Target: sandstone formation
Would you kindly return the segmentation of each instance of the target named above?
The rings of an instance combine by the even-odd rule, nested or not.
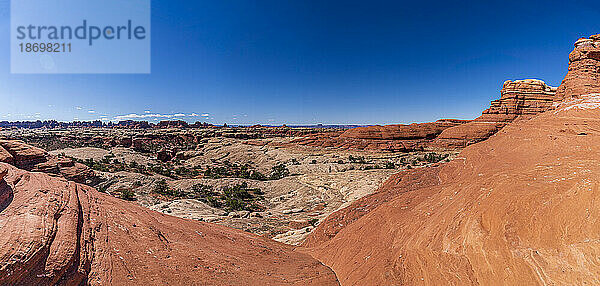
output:
[[[600,35],[594,35],[587,38],[580,38],[575,44],[575,49],[569,54],[569,66],[567,75],[558,89],[556,98],[559,101],[567,97],[576,97],[587,94],[596,93],[600,93]]]
[[[42,172],[62,176],[66,179],[81,183],[92,184],[96,183],[98,179],[92,170],[83,164],[75,163],[71,160],[66,158],[61,158],[48,154],[45,150],[25,144],[24,142],[16,140],[0,140],[0,162],[12,164],[19,168],[30,171],[37,172]]]
[[[311,135],[294,141],[292,143],[323,148],[328,147],[347,149],[370,150],[381,150],[405,152],[419,150],[424,150],[430,141],[442,133],[445,129],[463,124],[470,121],[460,120],[443,119],[435,122],[405,125],[396,125],[378,126],[360,127],[348,130],[340,134],[332,133]]]
[[[333,214],[320,224],[304,243],[304,250],[335,270],[341,285],[600,285],[600,267],[596,258],[600,249],[600,205],[595,203],[600,197],[600,131],[600,95],[589,89],[566,88],[561,101],[556,101],[552,109],[527,120],[516,120],[485,141],[465,148],[455,160],[434,168],[404,172],[394,176],[378,191]],[[483,118],[492,113],[495,119],[513,117],[516,109],[502,108],[511,112],[484,113]],[[588,78],[580,78],[579,82],[594,82],[594,75],[588,74]],[[546,98],[534,108],[547,108]],[[516,116],[532,115],[525,112]]]
[[[463,148],[468,145],[485,140],[509,123],[517,119],[528,119],[535,115],[552,108],[556,89],[547,85],[542,80],[526,79],[527,80],[505,81],[501,93],[501,98],[491,102],[490,108],[484,111],[480,117],[472,121],[466,120],[453,120],[447,119],[429,123],[416,124],[361,127],[348,130],[338,135],[332,133],[312,135],[293,141],[298,144],[319,147],[331,147],[349,149],[401,151],[402,152],[441,149],[445,150]]]
[[[99,192],[89,187],[41,173],[31,173],[0,162],[0,285],[220,285],[339,285],[332,271],[307,255],[295,252],[291,247],[247,233],[215,225],[167,216]]]
[[[471,144],[485,140],[512,121],[519,119],[529,119],[536,115],[552,108],[556,92],[556,88],[549,86],[540,80],[530,79],[525,80],[505,81],[501,93],[501,99],[492,101],[489,109],[483,111],[482,115],[471,122],[455,127],[444,130],[429,146],[432,148],[440,148],[444,149],[453,148],[463,148]]]

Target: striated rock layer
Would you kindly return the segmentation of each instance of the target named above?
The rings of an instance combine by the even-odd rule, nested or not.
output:
[[[425,149],[429,141],[435,138],[446,129],[452,127],[461,125],[469,121],[444,119],[435,122],[405,125],[395,125],[379,126],[361,127],[348,130],[340,134],[330,133],[313,135],[293,141],[293,143],[304,145],[324,148],[329,147],[348,149],[371,150],[381,150],[405,152]]]
[[[430,147],[446,149],[451,148],[463,148],[471,144],[483,141],[500,130],[509,123],[519,119],[529,119],[536,115],[552,108],[557,88],[551,87],[540,80],[532,79],[525,79],[527,80],[505,81],[501,93],[501,98],[491,102],[490,108],[483,111],[482,115],[471,122],[455,127],[446,129],[429,144]]]
[[[98,192],[92,188],[42,173],[31,173],[0,162],[0,285],[215,285],[339,285],[332,271],[306,254],[294,252],[290,247],[265,238],[220,226],[167,216]]]
[[[71,160],[66,158],[59,158],[48,153],[42,149],[28,145],[21,141],[15,140],[0,140],[0,162],[12,164],[22,169],[37,172],[42,172],[54,175],[59,175],[65,178],[79,183],[94,184],[99,180],[94,171],[84,165],[79,163],[75,163]]]
[[[600,35],[594,35],[587,38],[581,38],[575,43],[575,47],[569,56],[569,66],[567,75],[558,89],[556,98],[558,102],[568,97],[576,97],[587,94],[596,93],[600,93]]]
[[[484,111],[481,117],[474,120],[457,120],[445,119],[434,122],[417,124],[361,127],[348,130],[339,135],[333,134],[321,134],[309,136],[293,141],[298,144],[319,147],[331,147],[349,149],[398,151],[404,152],[443,149],[456,149],[485,140],[500,130],[507,124],[517,119],[528,119],[535,115],[552,108],[557,88],[550,87],[541,80],[527,79],[525,80],[505,81],[501,93],[501,98],[491,102],[490,108]]]

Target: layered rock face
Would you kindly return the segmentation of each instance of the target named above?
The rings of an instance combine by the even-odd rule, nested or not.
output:
[[[379,126],[361,127],[348,130],[340,134],[330,133],[313,135],[293,141],[293,143],[304,145],[324,148],[329,147],[348,149],[371,150],[381,150],[405,152],[425,149],[430,141],[438,136],[445,129],[463,124],[469,121],[445,119],[430,123],[426,123],[406,125],[395,125]]]
[[[523,115],[535,115],[549,110],[552,106],[556,94],[557,88],[549,86],[544,81],[533,79],[524,79],[526,80],[505,81],[501,93],[501,98],[491,102],[490,108],[484,111],[482,116],[475,120],[482,121],[488,120],[497,121],[512,121],[515,117]],[[500,118],[496,117],[494,115],[500,115]]]
[[[600,93],[600,35],[594,35],[587,38],[581,38],[575,43],[575,47],[569,56],[569,67],[567,75],[558,89],[557,94],[557,100],[559,101],[569,97],[577,97],[583,95],[594,93]]]
[[[474,120],[457,120],[447,119],[429,123],[416,124],[361,127],[348,130],[339,135],[333,134],[326,134],[312,135],[293,142],[298,144],[319,147],[331,147],[349,149],[398,151],[403,152],[442,149],[456,149],[485,140],[509,123],[519,118],[526,119],[552,108],[556,92],[556,88],[549,86],[540,80],[526,79],[526,80],[505,81],[501,93],[501,98],[491,102],[490,108],[484,111],[480,117]]]
[[[446,149],[451,148],[463,148],[471,144],[485,140],[497,132],[509,123],[518,119],[529,119],[538,114],[546,111],[552,108],[557,88],[546,85],[543,81],[534,79],[525,79],[527,80],[505,81],[501,93],[501,98],[491,102],[490,108],[483,111],[482,115],[471,122],[455,127],[444,130],[430,145],[430,147]]]
[[[355,203],[322,223],[306,242],[307,252],[312,254],[335,271],[342,285],[600,285],[600,266],[596,260],[600,247],[600,205],[593,202],[600,200],[600,107],[600,96],[582,96],[577,99],[565,103],[530,120],[515,121],[486,141],[466,147],[458,158],[433,170],[422,170],[410,175],[400,174],[391,179],[380,191]]]
[[[81,183],[92,184],[96,183],[98,179],[93,170],[82,164],[76,163],[69,159],[61,158],[48,154],[45,150],[28,145],[21,141],[15,140],[0,140],[0,162],[12,164],[19,168],[30,171],[37,172],[42,172],[55,175],[59,175],[69,180]]]
[[[308,255],[296,252],[290,247],[265,238],[220,226],[167,216],[98,192],[92,188],[42,173],[31,173],[0,162],[0,285],[338,285],[335,273]]]

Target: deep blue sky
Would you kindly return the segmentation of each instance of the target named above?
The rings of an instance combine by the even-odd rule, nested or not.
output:
[[[499,93],[503,81],[509,79],[539,78],[554,86],[559,85],[567,70],[568,54],[577,38],[600,32],[600,5],[593,2],[541,1],[328,1],[285,1],[277,0],[243,1],[208,1],[152,0],[152,73],[148,75],[11,75],[9,48],[9,0],[0,0],[0,45],[0,120],[47,119],[70,120],[90,120],[104,116],[109,119],[128,114],[210,114],[209,119],[188,117],[184,119],[235,124],[261,123],[266,124],[341,123],[383,124],[431,121],[441,118],[475,118]]]

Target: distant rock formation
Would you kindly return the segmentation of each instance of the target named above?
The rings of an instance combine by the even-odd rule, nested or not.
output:
[[[406,125],[396,125],[361,127],[348,130],[338,135],[332,133],[312,135],[293,141],[297,144],[318,147],[331,147],[347,149],[399,151],[403,152],[442,149],[458,149],[485,140],[509,123],[517,119],[528,119],[535,115],[552,108],[553,103],[556,92],[556,88],[549,86],[540,80],[528,79],[504,82],[500,99],[492,101],[489,109],[485,110],[481,116],[474,120],[459,120],[445,119],[430,123],[425,123]]]
[[[396,125],[378,126],[360,127],[348,130],[340,134],[331,132],[311,135],[293,141],[294,144],[304,145],[323,148],[329,147],[345,149],[374,150],[385,150],[395,152],[406,152],[425,149],[430,141],[438,136],[445,129],[463,124],[470,121],[460,120],[440,120],[430,123],[422,123],[406,125]]]
[[[598,35],[593,35],[588,38],[581,38],[574,44],[575,48],[569,55],[569,63],[568,72],[562,83],[559,87],[557,93],[556,100],[560,101],[568,97],[577,97],[583,95],[594,93],[600,93],[600,34]]]
[[[430,144],[430,148],[452,149],[463,148],[471,144],[485,140],[497,132],[509,123],[517,119],[529,119],[535,115],[546,111],[552,108],[557,88],[549,86],[540,80],[532,79],[524,79],[526,80],[505,81],[501,93],[501,98],[491,102],[490,108],[483,111],[482,115],[471,122],[455,127],[446,129]]]

